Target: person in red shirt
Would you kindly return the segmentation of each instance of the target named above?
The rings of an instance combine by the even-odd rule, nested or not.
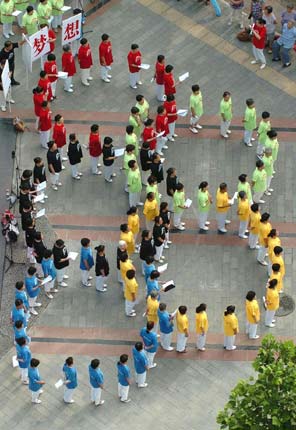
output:
[[[252,35],[253,33],[252,42],[253,54],[255,58],[255,60],[251,61],[251,64],[255,64],[259,62],[261,62],[261,64],[260,69],[264,69],[266,66],[266,61],[264,53],[265,44],[266,40],[266,25],[265,27],[266,22],[263,18],[259,18],[256,22],[254,26],[252,28]]]
[[[97,124],[93,124],[90,129],[89,142],[89,147],[88,145],[91,161],[91,165],[92,173],[95,175],[100,175],[103,173],[97,168],[102,166],[98,163],[99,159],[99,158],[102,153],[101,141],[99,133],[99,125]]]
[[[47,27],[48,31],[48,39],[50,47],[50,51],[45,55],[41,57],[41,66],[43,69],[44,62],[46,61],[48,53],[53,53],[55,49],[55,45],[56,37],[55,32],[50,28],[49,28],[48,24],[42,23],[44,24],[40,24],[40,29]]]
[[[54,128],[53,126],[53,131],[52,140],[54,140],[57,146],[57,148],[60,154],[61,161],[68,161],[67,157],[64,157],[63,152],[64,147],[66,144],[66,129],[64,123],[64,119],[61,114],[57,114],[54,119],[55,121]],[[62,169],[64,169],[64,166],[62,166]]]
[[[46,100],[46,97],[42,88],[38,86],[37,87],[33,89],[33,96],[34,110],[36,118],[35,128],[38,130],[39,123],[39,119],[41,107],[43,101]]]
[[[142,86],[142,82],[140,80],[140,66],[142,61],[141,57],[141,53],[137,44],[133,44],[132,43],[130,52],[129,52],[127,57],[129,70],[129,79],[130,87],[134,89],[137,89],[137,84]]]
[[[81,74],[81,80],[83,85],[87,86],[91,85],[88,82],[94,79],[90,76],[90,69],[93,64],[92,57],[91,49],[87,39],[83,37],[80,41],[80,47],[78,51],[78,61],[80,66]]]
[[[43,69],[40,73],[40,78],[37,85],[44,89],[43,90],[46,96],[47,101],[51,101],[53,100],[53,96],[52,91],[51,84],[47,74]]]
[[[63,46],[62,63],[62,71],[68,73],[68,75],[66,79],[65,78],[64,89],[65,91],[71,93],[73,92],[73,88],[72,79],[73,77],[76,73],[76,67],[74,57],[73,57],[70,45],[69,46],[68,44]]]
[[[48,101],[46,101],[46,100],[42,102],[41,107],[39,114],[39,123],[38,127],[40,139],[40,143],[42,148],[48,149],[48,145],[46,144],[49,142],[50,138],[50,133],[52,125],[51,118],[51,110],[50,112]]]
[[[168,123],[168,119],[166,111],[164,107],[165,106],[159,106],[157,110],[156,123],[156,130],[157,134],[164,132],[163,136],[157,137],[157,140],[156,151],[159,155],[163,155],[162,150],[164,149],[168,149],[168,146],[164,144],[167,142],[167,137],[166,137],[169,133]]]
[[[164,107],[167,113],[168,119],[168,126],[169,130],[168,139],[170,141],[174,141],[177,136],[175,133],[175,126],[177,118],[177,108],[175,98],[173,94],[167,94],[167,99],[164,103]]]
[[[158,55],[156,64],[155,65],[155,73],[154,77],[156,85],[156,92],[157,100],[162,102],[163,100],[164,102],[164,82],[165,62],[165,56],[163,55]]]
[[[174,69],[172,65],[168,65],[165,67],[164,78],[164,92],[166,96],[169,94],[175,94],[176,92],[176,85],[172,71]]]
[[[108,34],[104,33],[101,37],[102,41],[99,46],[99,60],[101,68],[100,70],[101,74],[101,78],[104,82],[109,83],[112,77],[109,72],[111,70],[111,66],[113,62],[112,47],[112,45]]]
[[[56,56],[52,53],[51,53],[47,55],[47,60],[44,64],[44,71],[45,71],[47,75],[51,85],[52,93],[54,100],[56,97],[56,88],[58,77],[58,71],[56,61]]]
[[[150,118],[149,118],[145,121],[144,126],[145,126],[143,130],[142,135],[143,142],[147,142],[149,143],[150,151],[153,153],[155,151],[156,147],[156,133],[154,129],[153,128],[153,124],[154,120]]]

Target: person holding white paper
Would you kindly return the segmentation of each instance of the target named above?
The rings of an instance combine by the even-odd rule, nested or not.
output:
[[[209,185],[207,181],[204,181],[200,183],[197,196],[198,216],[198,222],[201,234],[202,233],[208,231],[209,227],[207,226],[211,223],[208,220],[208,216],[210,208],[210,207],[213,202],[211,195],[209,193],[208,189]]]
[[[23,337],[16,340],[16,346],[17,358],[20,370],[21,376],[21,380],[24,385],[28,385],[29,384],[28,377],[28,369],[30,364],[31,356],[31,352],[27,343],[26,338]]]
[[[149,142],[145,141],[144,141],[140,150],[140,159],[141,167],[142,185],[147,186],[147,181],[150,174],[151,173],[150,168],[152,164],[152,152],[150,148]]]
[[[29,5],[26,9],[26,11],[22,18],[21,26],[24,33],[25,34],[29,36],[34,34],[39,31],[38,30],[39,24],[37,11],[36,10],[35,11],[33,6]]]
[[[69,265],[69,261],[68,252],[64,242],[62,239],[57,239],[54,244],[53,249],[54,266],[55,266],[57,277],[56,275],[58,286],[63,287],[67,287],[67,282],[63,282],[69,278],[69,276],[65,274],[65,270]]]
[[[60,173],[62,169],[62,164],[60,154],[54,141],[49,141],[47,145],[48,145],[47,159],[49,172],[50,172],[50,176],[52,187],[55,191],[57,191],[59,186],[62,186],[62,184],[59,180],[60,176]]]
[[[164,229],[165,227],[165,234],[164,249],[169,249],[169,245],[173,242],[169,240],[170,220],[169,207],[167,202],[161,202],[160,207],[160,217],[162,218]]]
[[[142,238],[140,246],[140,258],[142,261],[142,273],[144,277],[145,275],[145,269],[147,269],[147,266],[151,265],[151,271],[156,269],[155,268],[154,264],[152,264],[154,260],[155,250],[154,244],[152,244],[152,236],[150,231],[145,229],[144,231],[143,229],[141,236]],[[147,263],[147,259],[148,257],[149,264]],[[150,264],[150,262],[151,258],[152,260]],[[150,276],[150,272],[148,270],[149,274]]]
[[[229,202],[229,198],[227,190],[227,184],[223,182],[224,183],[221,183],[217,191],[216,196],[216,212],[218,228],[218,233],[224,234],[228,232],[226,231],[225,225],[230,223],[231,221],[226,219],[227,213],[231,205]]]
[[[137,104],[136,102],[135,107],[139,109],[139,115],[142,123],[145,123],[149,116],[149,104],[147,100],[145,99],[143,95],[137,95],[136,98]]]
[[[167,198],[169,206],[169,210],[172,214],[173,212],[173,199],[174,193],[176,190],[176,186],[178,182],[178,179],[176,170],[174,167],[170,167],[167,171],[166,184]]]
[[[12,13],[14,10],[14,1],[12,0],[2,0],[0,4],[0,10],[1,22],[3,25],[3,36],[8,40],[10,35],[14,36],[14,34],[12,30],[12,24],[14,20],[14,15],[13,17]]]
[[[69,142],[67,154],[69,159],[69,162],[71,170],[71,174],[72,178],[76,180],[80,180],[83,175],[82,173],[78,171],[79,166],[83,157],[82,149],[79,141],[76,137],[76,133],[71,133],[69,136]]]
[[[189,321],[187,315],[187,307],[183,305],[181,305],[178,309],[176,316],[177,330],[177,342],[176,351],[180,353],[186,353],[186,346],[189,335]]]
[[[77,371],[75,367],[74,366],[74,361],[72,357],[68,357],[65,361],[64,366],[63,364],[63,370],[65,377],[64,385],[65,385],[64,397],[63,398],[64,402],[68,404],[72,404],[75,402],[72,398],[74,393],[75,387],[76,389],[78,385],[77,378]]]
[[[78,50],[78,56],[77,56],[80,67],[81,75],[81,81],[84,86],[90,86],[89,80],[90,81],[94,80],[93,79],[90,75],[90,71],[93,64],[92,58],[92,54],[90,45],[87,39],[83,37],[80,41],[80,46]]]
[[[167,139],[167,135],[169,135],[168,119],[166,111],[164,107],[165,106],[160,106],[157,108],[156,125],[156,131],[158,134],[164,132],[161,136],[157,137],[157,141],[156,150],[157,153],[162,156],[163,155],[162,150],[164,149],[168,149],[168,146],[166,145]]]
[[[208,329],[208,320],[206,311],[207,307],[207,305],[203,303],[201,303],[196,309],[196,315],[195,319],[196,323],[197,342],[196,346],[199,351],[205,351],[206,337]]]
[[[50,299],[54,298],[53,297],[52,292],[56,293],[59,290],[54,287],[56,276],[56,272],[52,256],[53,254],[52,250],[48,249],[44,250],[44,255],[42,261],[42,268],[44,275],[45,279],[49,276],[52,278],[51,281],[44,284],[44,289],[46,296]]]
[[[140,200],[142,187],[142,183],[140,171],[137,163],[136,160],[130,160],[128,163],[129,170],[128,173],[127,182],[129,194],[129,203],[130,207],[137,206],[143,206],[143,204]]]
[[[113,140],[111,137],[107,136],[104,139],[104,141],[102,150],[103,154],[104,174],[104,178],[106,182],[111,183],[113,182],[113,177],[116,177],[116,173],[114,173],[114,162],[117,157],[115,156],[113,144],[112,145]]]
[[[189,102],[191,112],[190,125],[189,130],[194,134],[198,133],[198,129],[202,129],[202,127],[199,123],[199,120],[203,114],[203,100],[199,85],[196,84],[192,86],[192,93],[190,97],[190,104]]]
[[[182,215],[184,211],[184,209],[188,209],[185,205],[185,193],[184,186],[181,182],[176,185],[176,190],[174,193],[173,199],[174,209],[174,227],[181,231],[185,230],[185,223],[181,221]]]
[[[176,133],[175,132],[175,128],[177,117],[178,119],[177,112],[177,108],[175,98],[176,97],[172,94],[168,94],[165,102],[164,103],[164,107],[166,111],[168,118],[168,127],[169,129],[168,140],[173,142],[175,137],[178,137]]]
[[[32,403],[39,404],[41,403],[41,400],[39,399],[39,395],[43,393],[42,387],[45,383],[45,381],[41,379],[38,368],[40,362],[37,358],[32,358],[30,361],[30,366],[28,370],[29,386],[29,390],[31,391],[32,399]]]
[[[162,102],[165,100],[164,91],[164,82],[165,62],[165,56],[163,55],[158,55],[156,64],[155,65],[155,72],[154,77],[156,85],[156,96],[158,101]]]
[[[139,253],[139,249],[140,245],[138,244],[137,243],[137,237],[139,233],[140,229],[140,219],[138,213],[138,209],[136,206],[132,206],[127,212],[128,218],[128,226],[134,237],[134,241],[136,249],[135,253]]]
[[[165,303],[161,303],[159,304],[158,313],[159,322],[160,334],[160,344],[163,349],[167,351],[172,351],[175,349],[171,346],[171,342],[172,334],[174,329],[173,318],[167,311],[166,309],[167,307]]]
[[[129,84],[132,89],[137,89],[137,84],[142,86],[142,82],[140,80],[140,67],[142,60],[141,55],[142,55],[137,44],[133,44],[132,43],[130,52],[129,52],[127,57],[129,70]]]

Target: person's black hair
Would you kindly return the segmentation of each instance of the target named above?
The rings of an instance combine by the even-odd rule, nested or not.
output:
[[[142,239],[145,239],[149,234],[149,230],[145,229],[144,229],[141,234]]]
[[[178,307],[178,310],[181,315],[185,315],[187,311],[187,306],[183,305],[182,305]]]
[[[181,191],[184,187],[184,185],[183,184],[179,182],[180,183],[176,184],[176,189],[177,191]]]
[[[266,9],[269,14],[273,12],[273,7],[271,6],[266,6],[265,9],[265,11]]]
[[[278,280],[276,279],[272,279],[270,280],[269,280],[268,284],[268,288],[274,289],[277,285],[278,284]]]
[[[37,271],[38,270],[34,267],[32,266],[31,265],[28,269],[27,273],[31,276],[35,274]]]
[[[136,96],[136,101],[139,102],[144,99],[144,96],[139,94],[139,95]]]
[[[15,302],[15,306],[17,307],[22,305],[23,304],[23,300],[21,299],[16,299]]]
[[[52,254],[52,250],[48,249],[47,248],[44,252],[44,258],[50,258],[51,257],[53,253]]]
[[[159,305],[159,309],[160,311],[164,311],[166,309],[167,305],[164,303],[160,303]]]
[[[126,214],[129,215],[136,214],[137,212],[137,207],[135,206],[131,206],[127,212]]]
[[[165,56],[161,54],[157,56],[157,61],[160,62],[164,60],[165,58]]]
[[[155,279],[159,278],[160,274],[161,273],[156,270],[154,270],[150,273],[150,277],[151,279]]]
[[[51,53],[50,52],[47,56],[47,60],[50,61],[55,61],[56,59],[56,58],[55,54]]]
[[[266,24],[266,20],[262,18],[258,18],[260,19],[257,19],[257,22],[260,24],[265,25]]]
[[[206,311],[207,307],[208,306],[204,303],[201,303],[200,305],[196,307],[196,313],[200,313],[204,311]]]
[[[263,222],[268,221],[269,217],[270,219],[270,214],[266,212],[262,214],[261,217],[260,221]]]
[[[231,314],[235,312],[235,306],[233,305],[229,305],[224,312],[224,314],[225,316]]]
[[[18,329],[22,328],[23,324],[23,321],[19,320],[15,322],[14,327]]]
[[[47,107],[48,105],[48,101],[44,100],[41,104],[41,107]]]
[[[154,121],[152,118],[148,118],[144,123],[145,126],[147,127],[152,125]]]
[[[192,84],[191,90],[192,88],[192,92],[196,92],[200,90],[200,86],[198,84],[194,84],[193,86]]]
[[[227,188],[227,184],[225,182],[221,182],[223,183],[220,183],[219,187],[220,191],[223,190],[225,190]]]
[[[151,331],[154,327],[154,322],[152,321],[148,321],[146,325],[146,327],[147,331]]]
[[[55,240],[57,241],[55,242],[58,247],[60,247],[64,246],[64,241],[61,239],[57,239],[59,240]]]
[[[223,94],[223,98],[227,96],[230,96],[232,94],[228,91],[225,91]]]
[[[74,133],[70,133],[69,136],[69,140],[71,141],[75,141],[76,139],[76,134]]]
[[[69,44],[67,44],[62,47],[62,48],[64,52],[69,52],[71,49],[71,45]]]
[[[167,101],[170,102],[175,100],[175,98],[174,94],[168,94],[166,98]]]
[[[109,35],[105,33],[103,33],[101,37],[101,40],[104,41],[108,40],[109,39]]]
[[[238,180],[243,183],[245,183],[246,182],[247,174],[241,174],[240,176],[239,174]]]
[[[35,234],[35,235],[34,239],[38,241],[41,240],[42,240],[42,233],[39,231],[38,230]]]
[[[167,65],[165,68],[165,72],[168,73],[173,72],[171,71],[175,68],[171,65]]]
[[[148,184],[151,185],[153,185],[156,181],[157,183],[157,180],[155,176],[151,175],[150,175],[147,180]]]
[[[131,46],[131,50],[134,50],[139,48],[139,45],[137,44],[132,44]]]
[[[32,170],[26,169],[22,172],[22,176],[27,179],[29,179],[32,175],[33,174]]]
[[[251,301],[256,297],[256,293],[253,291],[248,291],[247,295],[246,296],[246,300]]]
[[[252,213],[253,212],[257,212],[259,209],[259,204],[257,203],[253,203],[251,206]]]
[[[138,352],[139,351],[143,350],[143,343],[139,341],[135,343],[135,348]]]
[[[202,181],[199,185],[199,190],[201,190],[207,187],[208,186],[208,182],[206,181]]]
[[[89,246],[90,240],[89,238],[88,238],[82,238],[80,242],[83,247],[87,246],[88,244]]]
[[[161,222],[160,221],[162,218],[159,216],[157,216],[154,218],[154,222],[157,224]]]
[[[128,355],[126,354],[122,354],[119,359],[119,364],[125,364],[128,360]]]
[[[172,175],[176,169],[174,167],[170,167],[166,172],[168,176]]]
[[[268,235],[268,237],[271,237],[272,238],[276,236],[277,232],[278,231],[274,228],[272,229],[271,229]]]
[[[136,160],[130,160],[128,163],[128,167],[131,169],[135,167],[136,163]]]
[[[127,270],[126,275],[127,279],[131,280],[132,279],[134,278],[136,273],[134,269],[129,269],[131,270]]]
[[[112,143],[113,141],[113,139],[111,137],[107,136],[104,138],[104,144],[108,145]]]
[[[40,361],[37,359],[36,358],[32,358],[30,361],[30,366],[35,368],[39,366],[38,365],[40,364]]]
[[[29,13],[33,11],[34,10],[33,6],[29,5],[26,9],[26,12]]]
[[[62,117],[62,115],[58,114],[56,116],[55,114],[54,121],[56,122],[60,121],[60,120]]]
[[[165,109],[164,106],[160,105],[161,106],[158,106],[157,110],[157,114],[162,114],[163,113]]]
[[[267,135],[270,139],[277,137],[277,133],[275,129],[272,129],[270,130],[266,133]]]
[[[39,86],[35,87],[33,90],[34,95],[35,93],[40,94],[43,92],[43,88]]]
[[[69,366],[73,365],[74,362],[73,357],[68,357],[65,361],[65,363]]]
[[[128,254],[125,252],[121,254],[120,257],[120,261],[122,262],[126,262],[128,259]]]
[[[152,256],[147,256],[145,260],[146,264],[152,264],[154,261],[154,257]]]
[[[25,337],[21,337],[15,340],[16,342],[19,346],[22,346],[26,344],[26,339]]]
[[[47,72],[43,70],[41,70],[40,73],[40,78],[44,78],[47,74]]]
[[[100,364],[100,360],[98,359],[93,359],[90,364],[92,369],[96,369],[98,368]]]
[[[105,246],[103,245],[98,245],[98,246],[94,248],[98,253],[103,252],[105,250]]]
[[[154,152],[152,156],[152,162],[154,162],[154,161],[159,159],[160,156],[159,155],[157,152]]]
[[[128,231],[128,224],[126,223],[124,223],[120,225],[120,230],[121,232],[125,232]]]
[[[49,149],[51,149],[55,143],[55,142],[56,141],[52,140],[48,142],[47,145]]]
[[[263,111],[262,114],[262,118],[265,119],[269,118],[270,117],[270,113],[266,111]]]
[[[134,129],[134,126],[130,125],[127,125],[126,128],[126,133],[129,134],[133,133]]]
[[[135,145],[131,144],[127,144],[125,150],[126,148],[126,152],[133,152],[131,151],[135,150]]]
[[[80,40],[80,44],[83,45],[87,44],[88,42],[89,41],[85,38],[83,38]]]
[[[248,107],[252,106],[254,103],[254,99],[250,98],[246,100],[246,103]]]
[[[134,105],[131,109],[131,113],[134,114],[138,114],[139,112],[139,108],[138,108],[135,106]]]
[[[150,147],[150,146],[149,142],[144,141],[142,144],[142,149],[149,149]]]
[[[99,129],[99,125],[97,124],[92,124],[90,128],[91,132],[97,132]]]
[[[160,207],[160,212],[164,211],[168,206],[168,202],[161,202]]]
[[[151,197],[155,198],[155,193],[153,192],[149,192],[146,197],[148,199],[153,198]]]
[[[15,287],[17,290],[21,290],[23,288],[24,284],[24,282],[22,281],[18,281],[15,283]]]
[[[279,272],[280,270],[280,264],[279,263],[276,263],[272,264],[272,270],[275,272]]]
[[[241,190],[243,191],[239,191],[238,196],[239,198],[244,199],[246,196],[247,195],[245,191]]]
[[[274,254],[277,255],[278,255],[283,252],[283,248],[280,246],[275,246],[273,250]]]
[[[256,167],[259,168],[263,167],[264,166],[264,162],[261,160],[257,160],[256,163]]]

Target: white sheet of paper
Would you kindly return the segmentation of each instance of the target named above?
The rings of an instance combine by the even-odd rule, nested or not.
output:
[[[188,208],[191,206],[192,202],[192,200],[188,198],[187,198],[185,202],[185,206]]]
[[[143,318],[146,317],[146,311],[145,311],[142,316]]]
[[[37,191],[39,192],[45,189],[46,189],[47,183],[48,182],[44,181],[43,182],[38,184],[36,188]]]
[[[40,193],[42,194],[36,196],[34,199],[34,203],[36,203],[44,200],[44,195],[45,197],[44,193]]]
[[[178,308],[176,308],[174,312],[170,314],[172,318],[173,316],[173,319],[176,315],[178,311]]]
[[[78,253],[76,252],[69,252],[68,254],[68,258],[69,258],[74,261],[75,261],[78,255]]]
[[[63,381],[64,380],[60,379],[55,383],[55,388],[58,389],[62,386],[63,386]]]
[[[17,10],[13,12],[12,15],[16,17],[23,12],[21,11]]]
[[[169,281],[168,281],[162,285],[162,288],[165,288],[169,285],[174,284],[174,282],[175,281],[171,280]]]
[[[43,208],[37,212],[35,218],[37,219],[45,215],[45,208]]]
[[[70,10],[71,8],[71,6],[64,6],[60,9],[64,12],[66,12]]]
[[[15,368],[19,366],[19,361],[18,363],[17,356],[15,355],[13,356],[12,357],[12,364],[13,368]]]
[[[68,76],[68,72],[58,71],[58,78],[62,79],[66,79]]]
[[[157,270],[159,273],[162,273],[167,270],[168,264],[167,262],[166,264],[164,264],[158,267]]]
[[[234,200],[237,199],[238,193],[239,192],[235,192],[232,198],[228,200],[229,204],[232,205],[234,204]]]
[[[187,72],[179,76],[179,81],[182,82],[186,80],[188,77],[189,79],[189,72]]]
[[[186,117],[188,113],[188,110],[186,109],[181,109],[177,110],[177,115],[182,117]]]
[[[147,70],[151,67],[150,66],[149,64],[142,63],[139,67],[142,69]]]
[[[166,158],[160,158],[161,163],[164,163],[165,159]]]
[[[52,277],[50,275],[48,276],[42,280],[41,285],[41,286],[51,281],[52,281]]]
[[[89,149],[88,145],[84,144],[81,145],[86,149]]]
[[[125,149],[126,148],[118,148],[120,149],[115,149],[114,153],[116,157],[119,157],[124,155]]]
[[[157,134],[156,133],[156,138],[162,137],[165,133],[165,131],[163,131],[161,132]]]

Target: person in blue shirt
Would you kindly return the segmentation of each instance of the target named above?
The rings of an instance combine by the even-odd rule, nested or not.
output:
[[[90,270],[94,265],[94,261],[92,253],[92,250],[90,246],[90,239],[86,238],[82,238],[81,241],[80,263],[81,276],[82,280],[82,286],[85,287],[91,287],[91,283],[89,282],[92,278],[90,275]]]
[[[146,284],[146,300],[152,291],[158,292],[158,293],[162,291],[162,287],[160,286],[161,282],[158,281],[160,274],[157,270],[154,270],[151,272]],[[157,300],[160,300],[160,294],[158,294]]]
[[[174,327],[173,324],[173,317],[167,312],[165,303],[160,303],[158,311],[159,324],[160,332],[160,344],[163,349],[167,351],[173,351],[174,349],[171,345],[171,340]]]
[[[27,319],[23,303],[22,299],[16,299],[13,307],[11,313],[11,322],[14,323],[17,321],[21,321],[26,329],[27,325]]]
[[[24,307],[27,319],[28,321],[29,317],[29,305],[28,296],[26,292],[25,285],[23,281],[17,281],[15,285],[15,299],[21,299],[23,302]]]
[[[120,401],[126,403],[130,402],[130,401],[129,397],[128,399],[129,387],[131,383],[131,378],[130,369],[127,364],[128,360],[128,355],[123,353],[120,357],[118,364],[117,362],[118,382],[118,394]]]
[[[44,288],[46,296],[50,299],[54,298],[51,292],[58,292],[58,289],[54,289],[54,285],[56,277],[56,271],[52,257],[53,253],[51,249],[47,249],[44,251],[44,255],[41,262],[42,268],[44,275],[45,278],[49,276],[51,276],[52,280],[51,281],[44,284]]]
[[[144,275],[146,284],[148,280],[152,271],[156,270],[156,268],[154,262],[154,257],[152,256],[150,256],[146,258],[143,269],[144,269]]]
[[[154,358],[158,348],[158,344],[157,335],[153,330],[154,326],[154,322],[150,321],[148,321],[146,327],[143,327],[140,331],[140,335],[142,339],[144,344],[144,348],[147,356],[148,362],[148,367],[149,369],[153,368],[157,366],[157,363],[154,363]]]
[[[74,362],[73,357],[68,357],[65,361],[65,362],[62,369],[64,373],[65,377],[64,385],[65,385],[64,397],[63,398],[65,403],[70,404],[74,403],[75,401],[71,398],[73,397],[74,389],[78,386],[77,379],[77,371],[75,367],[74,366]]]
[[[39,399],[39,395],[43,393],[42,387],[45,383],[45,381],[41,380],[41,379],[38,368],[40,362],[37,358],[32,358],[30,362],[30,366],[28,371],[29,381],[29,390],[31,391],[32,399],[32,403],[40,404],[41,400]]]
[[[38,312],[33,308],[42,306],[42,304],[37,302],[37,298],[40,293],[40,287],[39,282],[36,276],[37,271],[35,267],[29,267],[28,270],[27,275],[25,278],[25,284],[28,296],[29,296],[29,304],[30,312],[34,315],[38,315]]]
[[[26,333],[26,329],[24,326],[23,321],[19,320],[17,320],[14,324],[14,333],[15,343],[16,345],[16,340],[23,337],[24,338],[26,339],[26,343],[29,345],[31,341],[31,339]]]
[[[135,371],[135,379],[138,386],[138,388],[144,388],[148,386],[146,382],[146,377],[148,369],[148,360],[144,350],[144,347],[142,342],[136,342],[136,343],[132,351],[133,355]]]
[[[104,376],[99,366],[100,366],[100,360],[98,359],[93,359],[90,364],[88,368],[89,373],[89,377],[91,388],[91,400],[95,405],[96,406],[103,405],[105,400],[101,400],[101,397],[102,389],[104,389]]]
[[[291,65],[290,58],[290,51],[293,47],[295,42],[296,36],[296,29],[293,21],[289,21],[283,25],[282,32],[281,36],[273,42],[272,47],[272,52],[273,56],[272,61],[280,61],[282,59],[283,67],[288,67]],[[281,59],[280,58],[280,49],[281,51]]]
[[[19,363],[19,366],[21,374],[21,380],[24,385],[28,385],[28,370],[31,358],[31,352],[28,346],[25,337],[17,339],[16,344],[17,359]]]

